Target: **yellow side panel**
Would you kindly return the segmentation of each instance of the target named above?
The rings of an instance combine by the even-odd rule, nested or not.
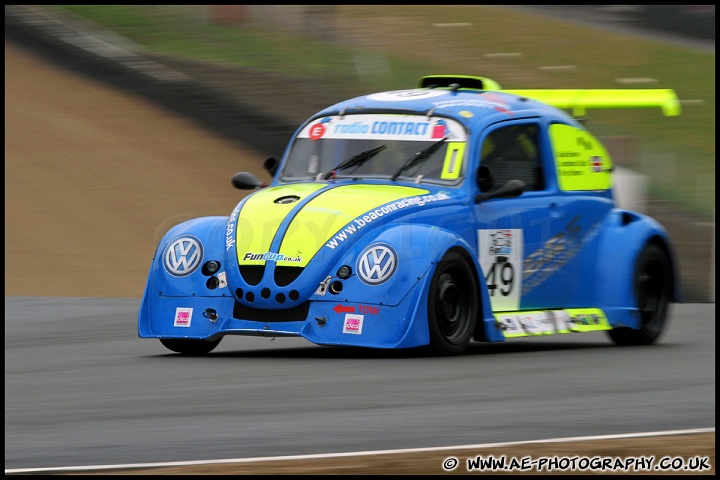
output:
[[[598,308],[580,308],[576,309],[550,310],[507,312],[495,313],[498,326],[502,331],[505,338],[512,338],[588,332],[595,331],[603,331],[612,329],[604,312]]]
[[[588,191],[607,190],[612,187],[612,161],[604,146],[590,133],[574,126],[559,124],[555,124],[550,127],[550,136],[554,152],[559,188],[565,191]]]

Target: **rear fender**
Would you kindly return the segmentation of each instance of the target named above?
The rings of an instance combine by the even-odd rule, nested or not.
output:
[[[228,290],[226,282],[221,283],[215,288],[209,288],[208,283],[211,277],[203,272],[203,265],[210,259],[218,260],[222,268],[213,276],[224,279],[225,265],[224,259],[225,247],[223,241],[228,217],[203,217],[184,222],[174,227],[167,232],[159,243],[152,261],[138,316],[138,332],[141,337],[172,337],[177,335],[173,328],[178,312],[177,307],[187,311],[194,307],[199,311],[207,306],[205,302],[200,304],[202,298],[215,297],[223,297],[219,303],[214,304],[219,314],[222,309],[232,311],[232,295]],[[186,338],[209,338],[218,331],[217,325],[209,323],[205,328],[198,329],[199,322],[195,321],[192,328],[192,335],[189,335],[190,329],[182,329]],[[169,254],[171,247],[175,252]]]
[[[634,271],[636,262],[640,254],[647,244],[655,243],[665,250],[671,262],[672,288],[672,302],[682,302],[682,296],[677,273],[675,256],[670,238],[662,225],[651,217],[635,212],[616,209],[609,214],[601,231],[599,242],[596,281],[593,304],[600,306],[605,311],[612,326],[627,326],[633,328],[639,328],[639,315],[636,307],[637,301],[634,286]]]

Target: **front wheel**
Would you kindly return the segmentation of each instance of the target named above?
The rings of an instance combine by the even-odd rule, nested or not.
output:
[[[212,341],[204,340],[172,339],[160,339],[161,343],[169,350],[189,356],[197,356],[206,355],[218,346],[222,338],[222,337]]]
[[[430,347],[435,353],[443,355],[459,355],[465,350],[473,335],[478,313],[478,300],[477,283],[474,273],[458,251],[452,251],[447,253],[440,263],[436,267],[428,295],[428,317],[430,337]]]
[[[607,332],[615,344],[624,346],[629,345],[648,345],[654,343],[662,332],[666,322],[669,301],[671,297],[672,279],[670,259],[664,250],[653,244],[648,244],[639,256],[635,271],[635,293],[641,321],[639,330],[625,327],[616,328]]]

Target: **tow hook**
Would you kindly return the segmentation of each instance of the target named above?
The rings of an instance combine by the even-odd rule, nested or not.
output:
[[[209,308],[204,311],[203,315],[207,318],[212,322],[216,322],[218,319],[218,315],[215,309]]]

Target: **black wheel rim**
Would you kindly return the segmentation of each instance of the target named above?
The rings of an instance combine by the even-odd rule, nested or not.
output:
[[[471,321],[470,315],[471,315],[468,299],[468,292],[459,280],[463,278],[453,269],[449,269],[439,277],[438,286],[436,292],[435,313],[438,327],[442,335],[448,342],[456,344],[460,342],[466,337],[466,333]]]
[[[638,277],[637,284],[638,300],[638,304],[641,314],[641,320],[644,327],[648,332],[658,332],[662,329],[669,296],[669,282],[667,270],[664,262],[659,259],[650,259],[644,266]]]

